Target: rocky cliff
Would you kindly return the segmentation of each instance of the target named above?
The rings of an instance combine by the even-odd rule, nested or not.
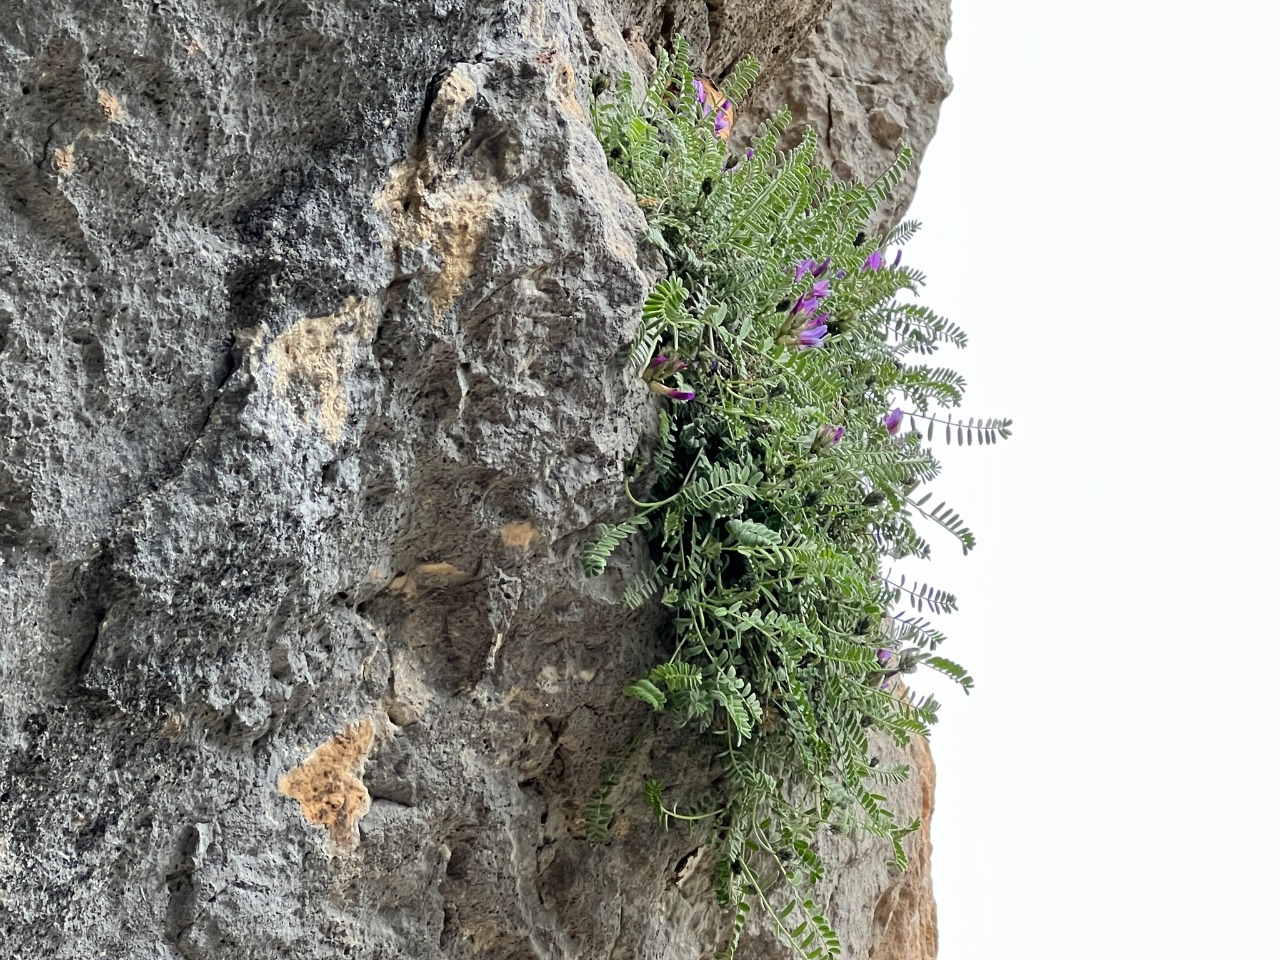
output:
[[[689,835],[656,828],[635,789],[644,776],[699,776],[708,760],[652,734],[645,709],[618,692],[658,656],[651,616],[621,612],[626,558],[597,581],[582,580],[576,554],[595,521],[618,515],[624,462],[641,444],[654,415],[650,394],[622,371],[617,352],[634,334],[652,263],[639,245],[641,212],[607,168],[584,111],[592,74],[643,70],[647,48],[683,32],[712,76],[754,50],[770,73],[746,120],[785,96],[819,126],[839,172],[875,175],[902,127],[924,144],[945,91],[946,2],[793,0],[509,2],[362,0],[0,0],[0,909],[0,956],[20,958],[594,958],[664,960],[709,955],[726,931]],[[927,879],[891,877],[877,843],[828,837],[828,910],[852,956],[929,958]],[[580,810],[607,757],[635,735],[640,747],[624,781],[611,844],[589,846]],[[894,800],[914,816],[932,789],[916,777]],[[777,956],[767,930],[753,931],[741,956]]]

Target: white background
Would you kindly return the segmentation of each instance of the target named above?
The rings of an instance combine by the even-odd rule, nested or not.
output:
[[[909,215],[926,224],[905,259],[930,275],[924,301],[968,329],[971,348],[950,359],[970,380],[965,414],[1013,417],[1015,438],[995,448],[946,450],[938,495],[957,505],[980,541],[968,558],[934,535],[936,558],[917,572],[960,595],[960,612],[944,620],[949,649],[979,680],[973,695],[930,683],[946,700],[934,741],[938,778],[933,875],[940,916],[941,960],[1122,960],[1280,957],[1277,810],[1278,593],[1276,472],[1280,374],[1277,299],[1277,125],[1280,61],[1277,16],[1271,3],[955,0],[948,60],[957,85],[922,164],[919,192]]]

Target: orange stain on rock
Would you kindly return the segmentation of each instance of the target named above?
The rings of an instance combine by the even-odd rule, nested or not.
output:
[[[64,147],[54,149],[52,164],[57,173],[69,175],[75,172],[75,159],[74,154],[75,146],[74,143]]]
[[[420,564],[417,568],[418,572],[429,575],[438,576],[451,576],[456,575],[460,572],[458,568],[449,562],[434,562]]]
[[[500,531],[502,539],[505,545],[528,549],[537,539],[539,535],[537,530],[530,523],[522,521],[509,523],[503,526]]]
[[[123,121],[125,114],[122,102],[115,95],[106,90],[99,90],[97,96],[98,107],[109,122],[118,123]]]
[[[351,850],[356,846],[358,822],[370,809],[370,796],[361,779],[364,765],[372,745],[374,729],[369,717],[357,724],[349,725],[315,750],[307,759],[281,776],[277,784],[280,793],[297,801],[306,820],[327,830],[331,839],[341,848]]]

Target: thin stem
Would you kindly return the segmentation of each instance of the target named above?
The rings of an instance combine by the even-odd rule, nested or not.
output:
[[[687,815],[681,814],[669,809],[664,804],[662,807],[664,817],[677,819],[686,822],[696,822],[713,817],[718,816],[725,812],[725,808],[721,808],[701,814],[693,815]]]
[[[673,501],[683,493],[684,487],[689,481],[700,460],[696,458],[681,484],[680,488],[670,496],[660,501],[654,502],[643,502],[636,499],[630,491],[630,477],[624,481],[625,493],[632,504],[644,510],[646,514]]]

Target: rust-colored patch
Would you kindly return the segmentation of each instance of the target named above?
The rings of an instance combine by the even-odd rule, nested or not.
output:
[[[52,166],[57,173],[68,175],[74,173],[75,167],[75,159],[74,154],[75,146],[73,142],[65,147],[56,148],[53,153]]]
[[[371,338],[376,329],[380,305],[376,300],[348,297],[342,307],[332,315],[300,319],[277,337],[267,349],[266,358],[274,369],[274,392],[283,397],[293,388],[303,388],[305,406],[329,443],[336,443],[341,437],[348,417],[349,405],[344,381],[353,368],[357,347]]]
[[[417,571],[424,574],[436,576],[450,576],[460,574],[459,568],[448,562],[421,563],[417,568]]]
[[[357,841],[356,824],[370,809],[370,796],[361,779],[363,768],[372,744],[374,730],[372,722],[366,717],[357,725],[349,725],[315,750],[307,759],[281,776],[278,782],[278,792],[299,802],[303,816],[308,822],[325,827],[332,841],[345,850],[353,849]]]
[[[112,123],[122,122],[125,116],[123,104],[115,95],[102,88],[97,94],[97,103],[99,108],[108,121]]]
[[[429,150],[427,158],[421,155],[419,146],[414,146],[411,159],[393,166],[383,187],[373,198],[374,207],[388,222],[391,229],[390,245],[418,245],[431,239],[434,234],[429,225],[422,222],[421,210],[425,200],[440,192],[438,180],[456,176],[457,171],[437,168],[438,159]],[[472,65],[459,65],[442,80],[430,110],[430,118],[447,131],[465,135],[461,127],[468,123],[464,108],[478,93],[478,84]],[[433,181],[433,190],[425,187],[424,180]],[[461,186],[455,183],[452,190]]]
[[[400,593],[407,599],[413,598],[416,594],[417,587],[416,582],[411,576],[402,573],[397,576],[390,582],[389,589],[393,592]]]
[[[439,315],[451,306],[472,274],[477,249],[487,230],[487,222],[493,199],[485,193],[476,196],[460,195],[453,206],[443,211],[436,223],[436,246],[443,260],[443,267],[429,294],[435,313]]]
[[[459,114],[467,102],[477,95],[479,87],[477,81],[471,73],[464,69],[455,69],[449,73],[441,84],[432,107],[433,112],[438,110],[441,117],[446,118]]]
[[[415,147],[414,158],[393,166],[381,190],[373,197],[373,205],[389,227],[383,242],[389,256],[398,260],[402,250],[429,249],[434,275],[428,297],[437,317],[452,306],[471,276],[478,248],[487,231],[489,219],[497,198],[494,191],[478,182],[460,177],[457,170],[439,167],[440,159],[428,150],[426,156],[419,156]],[[477,95],[478,85],[472,65],[460,65],[443,80],[431,109],[431,118],[448,136],[465,137],[465,130],[473,121],[465,106]]]
[[[505,545],[528,549],[537,539],[539,535],[537,530],[529,523],[525,521],[509,523],[503,526],[500,531],[502,539]]]
[[[552,88],[561,104],[568,110],[580,119],[585,122],[589,119],[577,97],[575,88],[576,76],[572,65],[566,60],[562,60],[555,68],[552,78]]]
[[[892,887],[883,893],[875,908],[874,921],[881,934],[868,953],[869,960],[935,960],[938,954],[937,913],[931,878],[931,860],[932,846],[930,834],[936,777],[935,768],[927,740],[916,735],[910,743],[910,763],[921,787],[920,830],[908,838],[910,859],[906,871]]]
[[[394,255],[401,248],[429,247],[439,259],[440,270],[429,292],[429,299],[437,315],[448,309],[454,302],[472,273],[477,250],[487,231],[488,220],[494,204],[494,195],[471,181],[463,181],[443,190],[428,193],[420,180],[420,170],[413,165],[403,164],[394,169],[386,187],[375,199],[375,206],[388,222],[390,228],[387,243],[388,252]]]

